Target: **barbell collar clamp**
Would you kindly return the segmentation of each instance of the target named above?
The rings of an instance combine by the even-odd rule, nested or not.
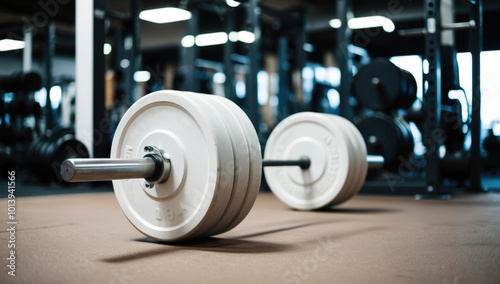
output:
[[[155,184],[165,182],[169,177],[171,169],[171,164],[167,154],[155,147],[149,146],[144,149],[148,153],[143,158],[131,159],[107,159],[109,158],[95,159],[84,158],[78,159],[65,159],[61,165],[61,176],[67,182],[100,181],[128,179],[135,179],[144,178],[147,182]]]

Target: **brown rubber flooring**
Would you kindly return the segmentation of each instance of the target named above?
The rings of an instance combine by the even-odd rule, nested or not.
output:
[[[16,277],[7,275],[8,240],[7,223],[7,199],[0,199],[1,228],[0,237],[0,258],[4,260],[0,270],[0,283],[439,283],[443,284],[476,283],[500,283],[500,194],[457,195],[446,201],[416,200],[410,197],[359,195],[337,208],[320,212],[301,212],[292,210],[280,202],[271,194],[261,194],[248,217],[235,229],[225,234],[195,242],[168,245],[156,243],[143,237],[124,217],[112,193],[97,193],[60,196],[17,198],[16,265]]]

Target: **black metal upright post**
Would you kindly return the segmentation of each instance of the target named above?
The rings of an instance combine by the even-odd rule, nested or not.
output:
[[[307,42],[308,35],[307,31],[308,15],[307,10],[305,7],[298,10],[299,15],[298,18],[299,23],[298,24],[299,30],[297,35],[295,38],[295,57],[296,61],[294,67],[300,71],[302,71],[302,68],[306,65],[307,57],[306,53],[304,49]]]
[[[281,35],[278,39],[278,48],[277,52],[278,56],[278,62],[279,66],[278,71],[279,80],[278,107],[277,112],[278,110],[277,118],[278,122],[284,119],[289,115],[289,111],[288,107],[290,102],[290,97],[292,94],[290,87],[290,78],[289,80],[291,66],[288,57],[288,39],[287,35]]]
[[[124,40],[124,30],[123,26],[116,26],[113,31],[113,49],[111,54],[112,58],[112,69],[117,73],[115,77],[116,77],[116,88],[118,89],[125,90],[129,89],[128,80],[126,80],[125,76],[124,68],[121,67],[121,60],[123,60],[125,56],[125,52],[123,40]]]
[[[133,78],[135,72],[142,69],[142,64],[141,39],[141,29],[139,16],[140,10],[140,5],[139,0],[131,0],[131,7],[130,16],[132,29],[132,33],[131,33],[133,45],[129,54],[130,65],[127,73],[128,77],[128,81],[130,89],[131,102],[134,102],[136,98],[132,93],[136,86],[137,85]]]
[[[56,29],[55,22],[52,21],[48,23],[47,30],[47,39],[45,43],[45,50],[44,58],[45,64],[44,68],[45,76],[46,101],[45,109],[46,113],[46,129],[52,129],[54,125],[54,121],[53,117],[52,106],[50,96],[50,92],[52,85],[53,63],[54,58],[55,54],[55,45]]]
[[[93,67],[93,126],[94,130],[93,147],[94,158],[109,157],[108,144],[108,140],[107,129],[103,129],[103,127],[109,124],[104,123],[105,115],[104,95],[105,89],[105,57],[103,52],[103,48],[105,41],[105,12],[107,8],[107,1],[94,0],[94,23],[93,40],[94,38],[93,49],[94,58]]]
[[[304,102],[303,89],[303,84],[302,71],[306,64],[307,59],[307,55],[305,51],[305,46],[307,42],[308,35],[307,30],[308,17],[307,8],[303,7],[297,10],[298,14],[298,31],[297,36],[294,37],[294,43],[295,47],[294,52],[294,58],[295,64],[294,64],[292,73],[300,73],[300,87],[299,94],[297,97],[297,103],[302,106]]]
[[[423,100],[423,107],[426,114],[425,130],[423,132],[423,141],[426,148],[426,190],[429,194],[436,195],[441,194],[441,183],[439,150],[443,136],[440,123],[441,119],[441,68],[440,59],[441,37],[441,24],[440,17],[441,0],[426,0],[424,4],[426,33],[425,36],[425,57],[429,63],[429,70],[427,74],[424,74],[424,78],[428,85],[427,91],[424,95]]]
[[[232,101],[236,101],[236,96],[234,86],[235,77],[234,66],[232,60],[232,56],[235,50],[235,43],[230,40],[224,45],[224,56],[223,61],[224,67],[224,73],[226,78],[224,88],[225,97]],[[225,13],[224,26],[225,31],[228,35],[232,32],[236,31],[235,20],[235,13],[232,11],[230,11]]]
[[[480,64],[480,56],[483,46],[483,13],[482,0],[475,0],[470,6],[471,19],[475,22],[476,26],[474,30],[471,31],[469,36],[470,48],[472,55],[472,91],[473,89],[472,100],[471,127],[471,147],[470,151],[471,155],[471,162],[470,185],[471,190],[476,191],[482,191],[481,178],[481,158],[480,154],[481,120],[481,91],[480,87],[481,83]]]
[[[199,80],[196,79],[196,66],[195,66],[197,57],[198,57],[199,50],[198,45],[194,44],[189,47],[183,47],[181,51],[182,55],[181,54],[182,61],[180,70],[183,77],[183,85],[182,89],[186,91],[198,92],[200,88]],[[200,9],[196,3],[188,7],[192,16],[187,22],[186,25],[186,35],[196,37],[199,33],[199,19]]]
[[[31,25],[26,25],[23,29],[23,38],[25,45],[24,49],[23,50],[23,72],[28,72],[32,70],[33,48],[33,26]]]
[[[341,80],[339,89],[340,97],[339,114],[347,119],[352,120],[353,113],[352,112],[349,101],[351,93],[353,63],[349,51],[348,47],[351,42],[352,32],[348,25],[348,21],[352,16],[352,4],[350,0],[337,0],[337,17],[341,22],[341,27],[337,31],[337,59],[341,73]]]
[[[453,101],[450,99],[448,94],[450,90],[455,90],[460,87],[459,80],[456,45],[455,38],[455,31],[452,29],[447,30],[443,29],[441,32],[441,51],[440,55],[441,59],[441,104],[449,106],[453,105]],[[455,6],[454,4],[455,0],[441,0],[441,26],[450,25],[455,24]]]
[[[261,121],[261,111],[258,103],[257,80],[257,76],[260,66],[260,54],[261,32],[260,21],[261,9],[259,5],[259,0],[249,0],[247,3],[247,19],[250,27],[255,36],[255,41],[251,44],[250,44],[248,57],[250,62],[247,76],[246,87],[246,99],[247,113],[254,126],[259,134],[259,130]]]

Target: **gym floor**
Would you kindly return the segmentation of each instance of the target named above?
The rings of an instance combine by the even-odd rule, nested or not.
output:
[[[0,233],[0,254],[4,264],[0,270],[0,283],[252,283],[500,283],[500,194],[496,193],[453,195],[449,201],[417,200],[409,196],[358,195],[336,208],[322,211],[306,212],[292,210],[270,193],[261,193],[248,217],[237,227],[228,233],[196,241],[173,244],[160,244],[146,238],[129,223],[121,211],[109,185],[104,184],[98,188],[101,192],[16,198],[16,277],[9,276],[7,266],[9,232],[3,229]],[[7,226],[7,199],[1,199],[0,204],[2,228]]]

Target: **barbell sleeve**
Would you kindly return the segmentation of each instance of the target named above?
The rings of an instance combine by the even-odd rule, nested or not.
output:
[[[368,168],[372,168],[379,169],[383,168],[384,164],[385,161],[383,156],[377,155],[367,155]]]
[[[153,157],[144,157],[146,158],[132,159],[89,159],[85,158],[77,159],[65,159],[61,165],[61,175],[64,180],[68,182],[99,181],[125,179],[143,178],[147,179],[151,178],[155,175],[157,163],[155,161]]]

